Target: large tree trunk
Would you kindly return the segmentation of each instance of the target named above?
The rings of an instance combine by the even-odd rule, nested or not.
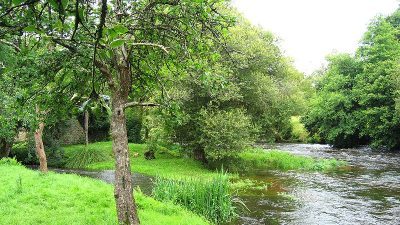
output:
[[[2,139],[0,143],[1,143],[0,150],[0,159],[3,158],[8,157],[11,151],[13,143],[6,140],[7,139]]]
[[[124,112],[124,105],[126,101],[125,97],[117,93],[113,93],[112,98],[112,110],[111,129],[113,145],[113,150],[115,157],[115,197],[119,223],[133,225],[139,224],[140,223],[138,218],[135,201],[133,196],[132,181],[129,153],[127,132],[126,125],[126,120]]]
[[[44,148],[44,146],[42,138],[44,126],[44,123],[40,121],[39,126],[36,130],[34,135],[36,150],[37,155],[39,159],[40,167],[39,167],[41,172],[47,173],[48,170],[47,165],[47,160]]]

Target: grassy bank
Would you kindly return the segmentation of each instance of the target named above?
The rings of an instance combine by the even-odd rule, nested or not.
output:
[[[256,169],[297,170],[322,171],[334,169],[342,166],[346,163],[333,159],[320,159],[304,156],[296,155],[288,152],[277,150],[268,150],[251,148],[239,154],[236,159],[227,161],[223,163],[224,168],[228,169],[232,172]],[[201,163],[193,159],[181,156],[175,152],[171,151],[161,152],[156,152],[156,159],[147,161],[144,157],[144,153],[147,149],[145,144],[129,144],[131,159],[131,166],[133,171],[149,175],[162,177],[171,179],[184,179],[192,177],[195,174],[197,178],[209,180],[219,175],[215,170],[210,170]],[[90,144],[88,150],[82,145],[75,145],[63,147],[64,156],[61,160],[67,162],[62,165],[68,168],[75,167],[83,169],[98,170],[114,169],[114,160],[112,154],[112,142],[99,142]],[[23,152],[23,148],[19,148],[18,151]],[[53,156],[49,156],[50,161]]]
[[[189,158],[179,157],[165,153],[164,154],[156,152],[156,160],[147,160],[143,157],[146,150],[146,145],[142,144],[129,144],[131,159],[131,167],[133,171],[154,176],[158,176],[172,178],[188,178],[196,174],[197,177],[208,179],[218,176],[218,173],[211,171],[206,168],[199,162]],[[86,166],[85,169],[97,170],[114,169],[114,161],[112,157],[103,162],[91,163]],[[97,143],[90,144],[90,148],[100,152],[112,155],[112,142],[99,142]],[[73,146],[64,147],[65,155],[70,158],[75,152],[84,150],[84,146],[80,145],[75,145]],[[139,153],[139,157],[134,157],[135,153]]]
[[[255,169],[297,170],[318,171],[322,171],[331,170],[345,165],[345,162],[334,159],[319,159],[306,156],[302,156],[279,150],[269,150],[267,151],[263,149],[251,148],[239,154],[239,158],[224,163],[224,167],[233,171],[239,171]],[[190,158],[182,157],[164,153],[156,152],[156,160],[146,160],[143,155],[146,150],[146,145],[142,144],[129,144],[131,156],[131,166],[133,171],[145,174],[169,178],[190,178],[195,174],[197,178],[211,179],[219,175],[217,172],[208,169],[201,163]],[[110,169],[114,169],[114,161],[112,157],[112,146],[111,142],[99,142],[88,145],[92,152],[90,154],[95,154],[107,155],[102,162],[96,162],[87,164],[83,169],[99,170]],[[77,152],[85,151],[83,145],[72,146],[64,147],[65,154],[69,159]],[[139,153],[139,157],[134,157],[135,153]]]
[[[57,174],[50,172],[46,175],[27,169],[24,166],[5,164],[0,161],[0,224],[14,225],[25,224],[35,225],[38,224],[48,224],[57,225],[72,224],[76,225],[85,224],[102,224],[106,225],[117,224],[115,204],[113,194],[113,186],[100,181],[75,175]],[[137,191],[135,194],[139,211],[139,216],[142,224],[155,225],[160,224],[197,224],[199,225],[208,224],[208,222],[196,215],[178,206],[168,203],[162,203],[146,196]]]
[[[343,161],[341,161],[334,159],[319,159],[306,156],[302,156],[283,151],[275,150],[254,149],[250,149],[246,151],[239,154],[239,158],[243,168],[262,169],[290,170],[296,170],[319,171],[325,171],[339,168],[347,164]]]

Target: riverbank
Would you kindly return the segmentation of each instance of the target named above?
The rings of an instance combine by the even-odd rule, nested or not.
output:
[[[345,162],[334,159],[318,159],[306,156],[302,156],[278,150],[268,150],[257,148],[250,148],[239,154],[238,158],[224,163],[224,168],[229,169],[233,172],[244,171],[248,171],[256,169],[275,170],[295,170],[318,171],[323,171],[332,170],[344,166]],[[180,156],[178,152],[168,151],[170,152],[155,152],[156,159],[152,160],[146,160],[143,153],[147,150],[145,144],[129,144],[131,159],[131,165],[132,171],[153,176],[159,176],[167,178],[190,178],[195,174],[197,178],[211,179],[219,174],[217,172],[209,169],[202,163],[191,158]],[[106,161],[91,163],[80,169],[97,170],[107,170],[114,169],[114,161],[112,157],[105,157]],[[112,142],[98,142],[89,144],[89,148],[104,155],[112,155]],[[71,157],[74,153],[84,151],[85,147],[81,145],[68,146],[63,148],[66,157]],[[229,175],[235,176],[233,173]]]
[[[0,224],[16,225],[23,224],[48,224],[57,225],[72,224],[81,225],[91,224],[108,225],[117,224],[116,215],[115,204],[112,185],[94,179],[82,177],[77,175],[49,173],[45,175],[37,171],[30,170],[13,162],[9,163],[4,160],[0,160]],[[154,225],[171,224],[191,224],[204,225],[209,224],[207,221],[183,208],[169,203],[163,203],[146,196],[140,192],[136,190],[135,195],[137,203],[139,216],[142,224]]]

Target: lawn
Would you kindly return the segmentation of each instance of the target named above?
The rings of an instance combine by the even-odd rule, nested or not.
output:
[[[42,224],[61,225],[86,225],[91,224],[102,225],[100,224],[108,225],[117,224],[116,211],[112,185],[107,184],[101,181],[76,175],[49,173],[45,175],[37,171],[31,170],[19,165],[15,165],[8,163],[4,163],[5,160],[0,160],[0,224],[15,225],[25,224],[30,225]],[[136,191],[135,195],[139,212],[139,216],[142,223],[150,225],[165,224],[175,225],[194,224],[200,225],[209,224],[206,220],[178,206],[168,203],[159,202]]]

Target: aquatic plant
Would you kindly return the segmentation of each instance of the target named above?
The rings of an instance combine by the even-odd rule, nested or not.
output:
[[[220,173],[219,176],[214,177],[212,180],[206,181],[198,179],[174,180],[156,177],[153,193],[154,198],[161,201],[169,201],[182,206],[204,217],[215,224],[219,224],[229,221],[236,216],[235,209],[231,195],[229,193],[229,177],[224,173]]]

